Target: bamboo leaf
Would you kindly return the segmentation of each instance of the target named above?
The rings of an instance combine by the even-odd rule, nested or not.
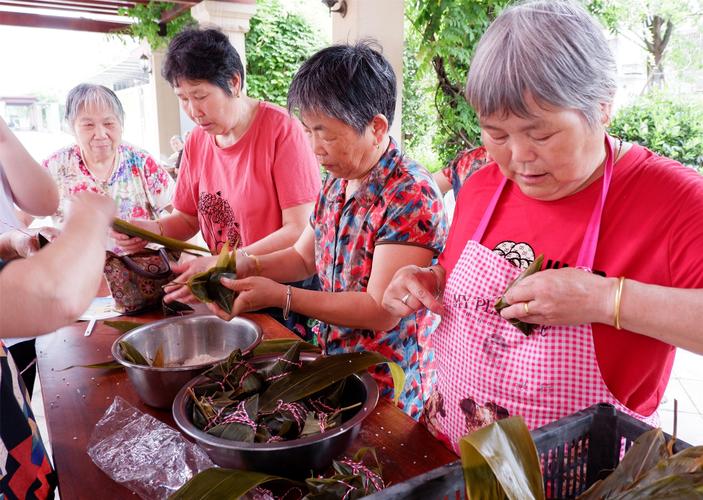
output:
[[[527,269],[520,273],[514,281],[510,283],[503,294],[499,299],[494,306],[499,314],[502,310],[511,305],[505,300],[505,296],[510,289],[519,283],[525,278],[541,270],[544,256],[540,254],[530,265]],[[516,318],[508,319],[507,321],[520,330],[526,335],[531,335],[535,325],[524,322]]]
[[[695,472],[670,475],[660,479],[650,484],[640,487],[636,487],[623,493],[623,494],[611,497],[614,500],[635,500],[646,499],[669,500],[700,500],[703,496],[703,470],[699,470]]]
[[[317,359],[306,364],[286,377],[271,384],[261,396],[260,403],[260,411],[265,412],[273,411],[279,400],[286,402],[295,402],[312,395],[353,374],[360,372],[380,363],[386,363],[390,366],[394,364],[380,354],[373,352],[355,352],[317,358]],[[397,397],[402,390],[405,378],[401,368],[400,373],[396,370],[391,372],[394,378],[395,390]],[[400,376],[402,380],[395,378]]]
[[[236,279],[236,245],[232,247],[231,253],[229,240],[222,248],[215,265],[211,268],[204,272],[193,275],[188,281],[187,285],[193,295],[200,301],[204,303],[210,303],[214,302],[223,310],[228,313],[231,313],[234,300],[237,294],[232,290],[224,286],[220,281],[221,278]]]
[[[118,330],[122,333],[125,333],[129,331],[142,325],[142,323],[135,322],[129,321],[111,321],[103,321],[103,325],[104,324]]]
[[[118,344],[121,350],[123,357],[128,361],[134,364],[143,365],[150,365],[143,355],[133,346],[129,342],[125,341],[119,341]]]
[[[645,472],[651,469],[662,459],[668,457],[668,452],[662,429],[652,429],[639,437],[622,460],[616,469],[603,480],[597,482],[588,489],[580,498],[585,499],[595,499],[607,497],[625,490]]]
[[[300,347],[301,351],[308,351],[321,352],[320,348],[312,344],[298,340],[284,339],[271,339],[269,340],[265,340],[258,345],[251,354],[252,357],[256,357],[266,355],[284,353],[293,345],[297,343],[301,345]]]
[[[116,361],[108,361],[104,362],[92,364],[78,365],[71,365],[65,368],[56,371],[63,371],[74,368],[79,367],[85,368],[100,369],[112,370],[113,369],[122,369],[125,367]]]
[[[288,482],[295,486],[300,484],[281,477],[254,472],[219,468],[211,468],[201,472],[192,478],[169,498],[172,500],[221,500],[238,499],[253,489],[267,482],[280,480]]]
[[[641,474],[636,482],[631,488],[633,489],[642,489],[669,476],[672,476],[691,473],[699,471],[703,471],[703,445],[684,449],[684,450],[668,458],[659,461],[655,466]]]
[[[152,361],[151,366],[160,368],[164,367],[164,361],[163,346],[159,345],[154,355],[154,357]]]
[[[138,237],[146,241],[159,244],[167,248],[178,250],[193,250],[205,253],[210,254],[209,250],[202,247],[175,239],[153,233],[116,217],[113,221],[113,228],[114,230],[133,237]]]
[[[527,427],[521,417],[511,417],[496,422],[480,429],[462,438],[459,443],[462,463],[468,498],[475,500],[488,500],[508,498],[512,500],[544,499],[543,483],[537,450]]]

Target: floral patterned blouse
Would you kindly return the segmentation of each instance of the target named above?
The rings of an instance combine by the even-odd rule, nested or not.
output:
[[[403,155],[393,140],[388,149],[366,179],[349,200],[345,201],[345,193],[348,181],[327,176],[311,219],[311,224],[315,232],[315,255],[322,292],[366,291],[371,273],[374,248],[382,244],[413,245],[427,248],[438,254],[442,251],[446,237],[447,226],[440,194],[429,173],[421,166]],[[439,321],[424,310],[402,319],[395,329],[387,331],[362,330],[321,323],[315,339],[327,354],[358,351],[375,351],[398,363],[405,371],[406,383],[398,405],[414,418],[418,418],[423,405],[423,378],[433,361],[431,352],[424,349],[428,336]],[[392,380],[386,365],[380,365],[373,374],[379,383],[382,395],[390,399],[393,395]]]
[[[491,161],[484,146],[481,146],[476,148],[464,150],[458,153],[454,159],[442,170],[443,175],[448,179],[451,184],[455,197],[457,197],[460,189],[463,184],[471,175]]]
[[[148,153],[131,145],[123,143],[118,146],[119,160],[109,179],[105,182],[100,182],[95,179],[84,163],[79,147],[75,145],[59,150],[42,163],[58,183],[61,201],[55,219],[56,224],[62,224],[68,198],[75,193],[86,191],[105,194],[114,199],[117,205],[117,217],[124,219],[155,219],[165,215],[164,211],[171,203],[176,183],[171,177]],[[117,248],[112,248],[117,254],[122,252]]]

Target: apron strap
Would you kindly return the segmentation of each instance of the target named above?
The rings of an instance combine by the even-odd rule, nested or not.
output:
[[[602,215],[613,172],[614,160],[614,147],[612,139],[606,134],[604,140],[606,148],[606,157],[604,169],[602,190],[601,195],[597,200],[587,227],[580,249],[576,263],[576,267],[592,269],[599,236]],[[472,240],[480,243],[482,239],[502,193],[507,183],[507,178],[503,176],[480,221],[471,239]]]
[[[613,172],[614,160],[614,147],[612,139],[606,134],[605,136],[606,156],[603,178],[603,183],[601,195],[597,200],[588,225],[586,231],[578,256],[576,263],[576,267],[583,267],[592,269],[599,237],[602,215]]]
[[[484,235],[486,229],[501,195],[507,183],[507,177],[503,176],[498,186],[483,215],[481,220],[474,233],[471,239],[472,240],[480,243]]]

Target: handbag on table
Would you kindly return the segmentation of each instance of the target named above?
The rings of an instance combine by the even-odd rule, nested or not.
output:
[[[114,298],[116,310],[124,314],[136,314],[161,306],[165,293],[163,287],[175,278],[170,266],[170,261],[176,261],[180,256],[180,251],[174,251],[163,248],[156,250],[147,248],[135,253],[121,256],[107,250],[104,272],[111,294]]]

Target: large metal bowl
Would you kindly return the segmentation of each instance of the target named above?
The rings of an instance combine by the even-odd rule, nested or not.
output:
[[[219,438],[201,431],[192,422],[192,401],[188,394],[188,389],[209,382],[208,378],[204,376],[197,377],[182,388],[176,396],[173,403],[173,418],[181,431],[195,440],[207,453],[216,464],[222,467],[255,471],[292,478],[304,478],[310,476],[311,471],[322,471],[329,467],[334,459],[345,451],[358,434],[363,420],[375,409],[379,395],[378,386],[369,373],[353,376],[347,382],[342,399],[342,405],[347,406],[361,401],[364,405],[347,411],[343,414],[343,424],[326,432],[298,439],[268,443],[246,443]],[[308,353],[301,353],[302,361],[312,361],[317,355]],[[271,360],[272,356],[256,358],[261,361]]]
[[[262,339],[262,329],[254,322],[241,318],[224,321],[211,314],[197,314],[188,316],[170,318],[143,325],[128,332],[118,338],[112,345],[112,356],[125,367],[129,378],[142,401],[151,406],[159,408],[170,408],[177,392],[189,381],[217,362],[227,358],[234,349],[239,348],[245,353],[254,349]],[[157,349],[162,348],[165,364],[180,364],[199,355],[208,355],[217,359],[210,362],[187,366],[176,366],[160,368],[134,364],[125,360],[118,345],[118,341],[127,341],[149,359],[153,359]]]

